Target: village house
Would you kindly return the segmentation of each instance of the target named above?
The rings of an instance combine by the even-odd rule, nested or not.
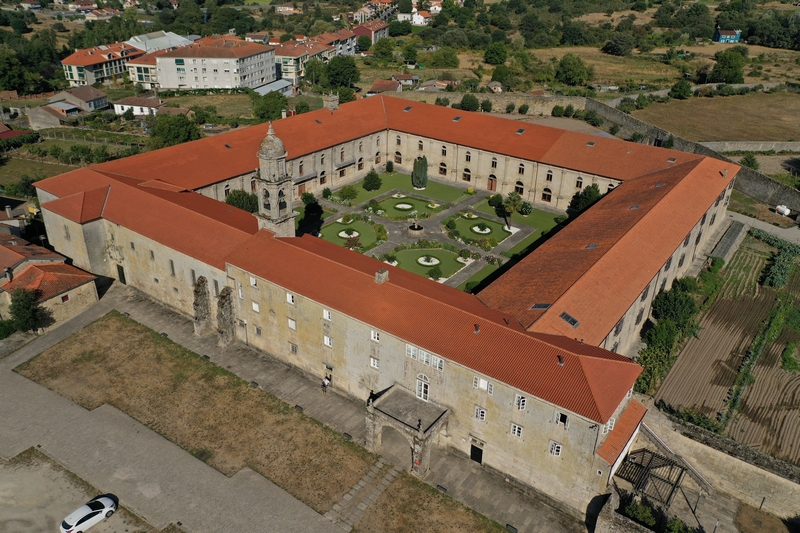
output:
[[[714,33],[712,37],[712,42],[725,43],[738,43],[740,39],[741,34],[741,30],[722,30],[717,28]]]
[[[142,55],[127,62],[127,67],[129,78],[132,82],[139,84],[144,89],[149,90],[154,89],[159,87],[158,80],[157,58],[165,54],[168,50],[159,50],[154,52]]]
[[[367,94],[372,95],[378,94],[386,92],[402,92],[402,85],[399,81],[391,80],[376,80],[372,85]]]
[[[372,41],[373,45],[377,43],[380,39],[389,37],[388,32],[388,24],[382,20],[372,20],[358,25],[352,28],[352,32],[358,36],[367,35]]]
[[[105,8],[101,9],[96,9],[89,12],[85,14],[85,20],[90,21],[106,21],[110,19],[115,16],[120,16],[122,13],[118,10],[113,9],[109,8]]]
[[[43,129],[60,127],[67,123],[68,119],[73,119],[79,116],[82,112],[81,108],[65,101],[62,101],[30,109],[26,115],[31,129],[37,131]]]
[[[275,58],[277,78],[281,80],[288,80],[295,86],[305,79],[305,66],[311,60],[315,59],[327,63],[329,59],[333,57],[335,53],[335,47],[313,41],[287,41],[275,47]]]
[[[108,99],[106,93],[88,85],[65,90],[58,93],[49,98],[49,103],[64,102],[75,105],[85,112],[91,113],[108,107]]]
[[[431,20],[432,16],[428,11],[419,11],[412,14],[412,25],[417,26],[427,26]]]
[[[128,97],[113,103],[115,115],[122,115],[130,109],[135,116],[139,116],[156,115],[163,104],[159,98],[132,97]]]
[[[126,71],[126,65],[129,60],[145,54],[141,50],[125,43],[115,43],[108,45],[102,45],[86,49],[78,50],[61,61],[65,76],[71,86],[75,87],[109,82],[122,76]]]

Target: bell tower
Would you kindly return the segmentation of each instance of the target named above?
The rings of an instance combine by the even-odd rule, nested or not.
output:
[[[293,237],[295,233],[293,205],[292,206],[293,190],[292,178],[286,173],[286,151],[283,143],[276,135],[270,122],[267,136],[262,142],[257,155],[260,163],[258,183],[258,191],[259,211],[254,215],[258,218],[259,228],[274,232],[278,237]]]

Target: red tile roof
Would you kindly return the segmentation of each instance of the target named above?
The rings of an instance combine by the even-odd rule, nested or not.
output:
[[[25,289],[39,291],[38,301],[43,302],[70,290],[95,280],[96,276],[64,263],[53,263],[49,264],[32,264],[14,277],[12,281],[3,284],[0,289],[10,293],[19,289]]]
[[[376,80],[368,91],[371,93],[396,92],[401,86],[400,81],[390,80]]]
[[[8,139],[23,135],[26,135],[32,133],[32,131],[24,130],[7,130],[0,133],[0,139]]]
[[[642,404],[634,399],[630,403],[606,439],[597,451],[597,455],[607,462],[610,465],[614,465],[620,456],[638,428],[648,409]]]
[[[157,57],[163,56],[168,50],[160,50],[142,55],[142,56],[132,59],[127,62],[128,65],[144,65],[155,66],[157,63]]]
[[[275,46],[275,57],[299,57],[307,54],[313,56],[328,51],[335,50],[332,46],[320,42],[312,41],[288,41]]]
[[[244,58],[267,52],[275,47],[244,40],[228,38],[205,38],[197,41],[190,45],[167,51],[159,57],[166,58]]]
[[[550,336],[534,336],[523,331],[511,321],[507,325],[502,314],[484,307],[473,297],[463,292],[408,273],[363,255],[350,252],[318,238],[307,236],[300,238],[274,238],[270,232],[261,231],[233,251],[227,258],[227,262],[298,294],[313,300],[497,380],[598,422],[608,421],[641,372],[641,367],[625,358],[591,346],[552,344]],[[375,272],[382,268],[389,269],[389,281],[378,285],[374,280]],[[419,316],[437,317],[420,328]],[[337,290],[331,291],[330,279],[337,279]],[[558,364],[558,355],[564,356],[564,366]],[[477,323],[481,332],[474,333]]]
[[[337,41],[347,40],[356,37],[356,34],[351,31],[347,29],[341,29],[335,32],[323,33],[313,38],[313,40],[323,44],[330,45]]]
[[[97,46],[92,48],[78,50],[60,62],[66,65],[87,66],[96,65],[119,59],[130,59],[141,56],[144,52],[136,48],[125,43],[113,43],[115,44]]]
[[[388,27],[388,23],[382,20],[371,20],[358,25],[354,27],[354,29],[359,28],[363,28],[368,30],[374,33],[375,32],[383,29]]]
[[[0,271],[9,268],[13,268],[30,259],[54,261],[53,260],[62,262],[66,259],[62,255],[37,245],[33,245],[28,243],[22,239],[13,239],[13,238],[0,245]],[[10,244],[15,241],[17,244]]]
[[[105,97],[107,96],[107,94],[89,85],[83,86],[64,90],[64,92],[69,94],[82,101],[87,102]],[[58,97],[58,94],[54,95]]]

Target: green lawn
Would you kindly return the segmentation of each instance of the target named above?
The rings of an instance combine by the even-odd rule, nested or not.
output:
[[[377,240],[373,227],[369,224],[359,221],[354,221],[348,224],[337,222],[332,223],[323,227],[321,231],[322,238],[340,246],[344,246],[346,239],[339,236],[339,232],[348,229],[352,229],[359,233],[359,239],[363,247],[367,248],[374,244]]]
[[[432,267],[419,264],[417,261],[420,257],[427,255],[434,257],[440,261],[439,267],[441,268],[443,277],[448,278],[466,265],[457,260],[458,254],[441,249],[413,249],[411,250],[403,250],[396,253],[398,262],[397,266],[407,271],[427,277],[427,273]]]
[[[518,254],[525,252],[531,245],[542,237],[542,230],[537,230],[512,247],[508,250],[502,253],[508,257],[512,257]]]
[[[303,220],[305,216],[305,206],[298,206],[293,209],[296,213],[300,213],[295,217],[295,228],[298,229],[306,223]],[[327,218],[331,216],[333,213],[329,211],[323,209],[322,219],[323,221]]]
[[[483,237],[496,239],[499,244],[512,234],[504,229],[504,225],[482,217],[471,219],[466,218],[462,216],[458,216],[455,220],[456,228],[463,238],[479,238]],[[472,230],[472,228],[482,223],[485,224],[492,232],[487,234],[482,234]]]
[[[463,189],[429,181],[425,190],[421,191],[416,191],[411,184],[411,179],[409,175],[398,173],[390,174],[381,174],[382,184],[381,188],[375,191],[366,191],[363,187],[361,182],[354,184],[359,196],[352,202],[355,206],[378,196],[396,189],[406,192],[412,193],[427,197],[433,198],[440,201],[453,204],[456,203],[466,195]]]
[[[27,175],[35,180],[42,179],[71,171],[78,167],[75,167],[45,163],[30,160],[9,158],[5,163],[0,163],[0,184],[7,184],[16,181],[23,175]]]
[[[458,289],[464,291],[468,283],[473,282],[479,283],[492,274],[497,271],[498,267],[494,265],[486,265],[474,275],[460,285],[459,284]]]
[[[526,217],[523,216],[518,213],[514,213],[512,217],[512,225],[519,224],[531,226],[535,227],[541,231],[547,231],[556,225],[555,217],[560,216],[552,213],[534,209],[532,213]],[[474,209],[487,214],[495,215],[495,209],[488,205],[488,198],[474,205]]]
[[[416,216],[420,218],[428,218],[433,212],[433,208],[429,207],[429,201],[408,196],[401,198],[390,197],[380,201],[380,208],[385,211],[384,217],[392,219],[402,219],[409,216],[412,212],[416,211]],[[399,209],[396,206],[405,204],[413,207],[406,209]],[[428,216],[422,216],[423,213],[427,213]]]

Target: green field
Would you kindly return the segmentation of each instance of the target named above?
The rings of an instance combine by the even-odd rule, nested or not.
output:
[[[460,216],[455,219],[456,228],[462,237],[467,238],[479,238],[483,237],[496,239],[499,244],[512,234],[504,229],[504,224],[493,221],[486,218],[480,217],[470,219]],[[476,232],[472,228],[480,224],[485,224],[492,232],[485,234]]]
[[[465,190],[459,188],[430,181],[425,189],[421,191],[416,191],[411,184],[411,179],[409,175],[398,173],[390,174],[379,174],[383,184],[377,191],[366,191],[363,187],[361,182],[354,185],[358,193],[358,197],[352,201],[352,205],[357,205],[383,194],[396,189],[406,192],[435,199],[439,201],[453,204],[458,202],[466,194]]]
[[[474,282],[479,283],[492,274],[497,271],[498,267],[495,265],[486,265],[480,270],[460,285],[459,284],[458,289],[463,291],[470,282]]]
[[[396,253],[398,263],[398,267],[413,273],[426,277],[428,272],[433,266],[425,266],[418,263],[417,259],[426,255],[434,257],[440,261],[439,266],[442,272],[443,277],[448,278],[466,265],[457,260],[458,254],[441,249],[413,249],[411,250],[403,250]]]
[[[532,226],[542,231],[547,231],[556,225],[555,219],[558,215],[540,210],[534,209],[532,213],[526,217],[515,212],[511,218],[512,225],[523,225]],[[488,198],[474,205],[474,209],[483,213],[495,215],[495,209],[488,205]]]
[[[10,183],[16,181],[23,175],[27,175],[35,180],[42,179],[71,171],[78,167],[45,163],[24,159],[9,158],[5,163],[0,164],[0,185]]]
[[[320,233],[323,239],[343,247],[347,239],[343,238],[338,235],[342,230],[352,229],[359,233],[359,239],[363,248],[367,248],[374,244],[377,240],[373,227],[369,224],[359,221],[353,221],[348,224],[337,222],[332,223],[323,227]]]

